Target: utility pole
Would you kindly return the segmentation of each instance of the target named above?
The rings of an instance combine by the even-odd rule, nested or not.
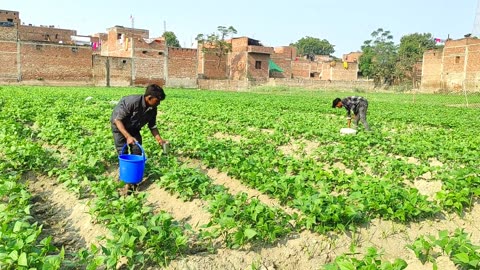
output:
[[[134,31],[134,19],[133,15],[130,16],[131,22],[131,40],[132,50],[131,69],[131,86],[135,86],[135,50]]]

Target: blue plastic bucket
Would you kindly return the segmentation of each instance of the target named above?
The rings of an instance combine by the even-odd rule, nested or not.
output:
[[[120,180],[128,184],[137,184],[141,182],[143,178],[144,171],[146,159],[145,153],[143,149],[140,144],[136,142],[137,146],[141,149],[142,155],[123,154],[124,151],[127,144],[123,147],[120,155],[119,156],[119,176]]]

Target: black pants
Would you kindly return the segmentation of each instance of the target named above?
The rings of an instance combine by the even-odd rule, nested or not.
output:
[[[122,150],[126,143],[126,139],[120,131],[112,129],[112,132],[116,149],[118,154],[119,155],[123,154]],[[130,147],[130,153],[136,155],[142,155],[142,153],[139,147],[135,144],[134,145],[130,145],[124,149],[127,154]],[[142,138],[140,132],[140,130],[126,130],[139,142],[137,143],[142,144]]]
[[[356,107],[354,109],[355,118],[354,121],[354,125],[357,126],[358,126],[359,119],[360,120],[364,126],[365,130],[370,130],[370,128],[367,122],[366,117],[367,112],[368,108],[368,102],[365,100],[360,100]]]

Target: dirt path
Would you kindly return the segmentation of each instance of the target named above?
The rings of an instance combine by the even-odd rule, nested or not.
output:
[[[141,193],[143,191],[148,193],[147,202],[155,206],[155,212],[165,211],[172,215],[174,219],[180,222],[190,224],[195,231],[201,226],[206,224],[210,221],[211,217],[206,208],[209,205],[204,201],[197,199],[190,201],[184,201],[174,195],[172,195],[168,192],[160,187],[156,183],[152,183],[147,186],[139,188]]]
[[[432,263],[422,265],[413,252],[404,247],[413,242],[418,236],[430,234],[437,236],[439,230],[448,230],[452,232],[457,228],[463,228],[470,236],[472,243],[476,244],[480,243],[480,203],[476,202],[471,211],[461,218],[454,214],[448,214],[438,219],[432,219],[406,225],[378,219],[374,220],[354,233],[321,235],[307,231],[291,235],[272,245],[263,245],[247,246],[240,250],[221,248],[214,254],[203,252],[187,255],[172,262],[166,269],[248,269],[252,267],[259,269],[322,269],[323,265],[332,261],[340,254],[352,251],[351,247],[355,247],[355,252],[363,253],[369,247],[376,247],[385,254],[381,259],[392,261],[396,258],[403,258],[408,264],[407,270],[432,269]],[[98,244],[98,237],[108,235],[108,231],[103,227],[92,223],[85,200],[80,200],[53,179],[47,177],[28,174],[25,178],[33,197],[32,211],[35,218],[44,224],[44,234],[53,236],[56,246],[64,245],[67,251],[74,251],[93,243]],[[164,210],[172,214],[175,220],[189,223],[195,229],[209,221],[211,217],[205,209],[207,202],[200,200],[185,202],[170,194],[154,183],[142,187],[139,192],[148,192],[148,201],[159,211]],[[214,169],[205,169],[199,162],[191,161],[191,166],[199,166],[215,183],[226,186],[232,194],[244,192],[270,206],[287,209],[274,200],[256,190],[246,187],[236,180]],[[452,270],[456,268],[448,257],[439,257],[437,261],[439,269]]]
[[[43,235],[52,235],[54,245],[58,247],[64,246],[67,251],[75,252],[82,248],[87,248],[92,244],[99,245],[99,237],[110,235],[108,230],[102,226],[93,223],[90,215],[88,212],[87,199],[79,200],[62,185],[57,183],[54,179],[39,175],[28,173],[25,177],[28,188],[32,195],[32,213],[34,218],[41,224],[43,224]]]
[[[356,246],[354,252],[363,253],[369,247],[375,247],[385,255],[381,258],[392,262],[397,258],[404,259],[408,264],[407,270],[430,270],[434,268],[432,263],[423,264],[417,259],[412,251],[406,248],[406,245],[411,244],[418,236],[431,234],[438,238],[438,231],[446,229],[452,232],[457,228],[464,228],[469,235],[472,243],[480,243],[480,204],[478,203],[462,219],[455,214],[447,215],[441,219],[424,221],[407,225],[377,219],[355,233],[322,235],[305,231],[301,233],[292,235],[287,239],[280,240],[276,245],[253,247],[247,247],[243,250],[219,249],[216,254],[203,253],[192,255],[177,259],[170,264],[166,269],[180,269],[184,270],[203,269],[251,269],[252,265],[256,269],[322,269],[324,264],[329,263],[342,253],[351,252],[350,246]],[[445,256],[441,256],[437,259],[438,269],[447,270],[453,270],[457,269],[449,258]]]
[[[355,252],[364,252],[366,248],[373,246],[384,252],[383,260],[392,261],[396,258],[403,258],[409,265],[406,269],[413,270],[432,269],[432,263],[422,265],[412,252],[404,247],[420,235],[432,234],[437,236],[439,230],[447,230],[452,231],[458,228],[463,228],[470,236],[472,243],[480,243],[480,204],[477,202],[471,211],[461,218],[454,214],[446,215],[440,219],[433,219],[407,225],[376,219],[355,233],[322,235],[306,231],[297,234],[293,234],[273,245],[248,246],[241,250],[219,249],[215,255],[205,252],[189,255],[171,262],[167,269],[247,269],[253,266],[259,269],[322,269],[323,265],[333,260],[336,256],[349,251],[352,245],[356,246]],[[108,231],[100,225],[93,224],[86,205],[87,200],[79,200],[71,193],[53,179],[46,177],[27,174],[26,178],[29,188],[33,195],[34,204],[32,208],[35,218],[44,224],[44,233],[53,236],[55,245],[64,245],[68,251],[74,251],[87,246],[91,243],[98,243],[97,237],[108,235]],[[204,224],[210,219],[205,209],[205,202],[198,200],[183,202],[154,184],[146,186],[143,192],[149,192],[149,200],[159,211],[164,210],[172,214],[176,220],[185,221],[194,226]],[[450,259],[446,257],[439,257],[437,261],[440,269],[456,269]],[[249,190],[238,183],[238,190]],[[216,173],[208,175],[216,180]],[[233,179],[224,178],[228,182]]]
[[[447,230],[452,233],[456,228],[463,228],[470,236],[472,243],[480,243],[480,204],[477,202],[469,213],[465,214],[462,218],[455,214],[448,214],[420,222],[407,225],[379,219],[372,220],[369,224],[360,228],[354,233],[321,235],[307,231],[292,235],[274,245],[246,247],[242,250],[219,249],[216,254],[202,253],[188,256],[176,260],[169,265],[168,269],[248,269],[252,267],[259,269],[322,269],[323,265],[330,262],[343,253],[353,252],[358,253],[364,253],[368,247],[374,247],[384,254],[382,259],[393,262],[397,258],[404,259],[408,264],[407,270],[428,269],[434,268],[432,263],[422,264],[406,246],[412,243],[417,237],[430,234],[438,237],[439,230]],[[264,203],[273,207],[279,207],[289,212],[296,210],[286,208],[274,200],[256,190],[246,187],[242,183],[215,169],[207,169],[199,160],[183,159],[182,161],[205,172],[212,180],[216,184],[224,185],[233,194],[240,192],[246,192],[251,197],[257,197]],[[442,256],[437,259],[438,269],[452,270],[457,269],[448,257]]]

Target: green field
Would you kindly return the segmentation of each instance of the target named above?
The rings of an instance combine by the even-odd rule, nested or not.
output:
[[[446,255],[453,269],[480,269],[480,224],[473,211],[478,214],[480,190],[480,123],[477,109],[450,106],[455,98],[420,94],[413,96],[393,93],[368,93],[369,107],[367,119],[373,131],[367,132],[360,126],[356,136],[342,136],[338,131],[346,125],[345,109],[331,109],[332,98],[359,94],[316,91],[288,91],[236,92],[166,89],[167,99],[160,104],[157,121],[161,136],[171,142],[170,154],[164,156],[145,127],[143,134],[147,163],[143,187],[133,195],[122,198],[116,190],[123,185],[117,179],[118,159],[114,149],[109,120],[115,102],[125,95],[144,93],[142,88],[102,88],[1,86],[0,94],[0,269],[74,269],[167,267],[189,269],[219,269],[227,267],[261,269],[271,263],[278,269],[404,269],[414,261],[435,265],[437,257]],[[60,187],[78,204],[85,205],[92,223],[109,231],[91,243],[87,240],[60,244],[56,239],[70,237],[61,234],[69,232],[82,239],[82,232],[71,225],[64,229],[47,225],[49,220],[63,220],[52,214],[48,219],[38,211],[39,197],[47,206],[53,198],[39,194],[39,188],[31,188],[38,179],[52,184],[41,188]],[[363,242],[355,238],[380,222],[387,222],[396,228],[384,234],[382,240],[397,241],[403,251],[396,253],[372,240]],[[302,252],[286,260],[283,253],[297,248],[293,239],[304,239],[306,233],[321,240],[297,249]],[[345,236],[346,247],[329,244],[329,248],[312,248]],[[180,218],[190,210],[205,222],[192,222],[195,218]],[[161,191],[164,205],[153,203]],[[411,233],[409,239],[394,239],[402,233]],[[428,224],[433,230],[425,231],[417,224]],[[454,226],[442,227],[453,220],[461,220]],[[69,213],[69,207],[63,206],[61,211]],[[465,218],[473,214],[472,223]],[[458,104],[462,104],[462,96],[458,96]]]

